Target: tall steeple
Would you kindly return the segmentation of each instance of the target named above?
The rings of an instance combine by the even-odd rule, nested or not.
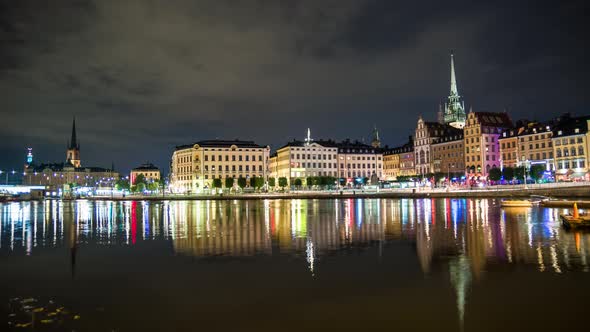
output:
[[[75,121],[75,116],[72,125],[72,129],[70,142],[69,142],[66,154],[68,163],[75,167],[81,167],[80,154],[80,147],[77,139]]]
[[[451,53],[451,80],[450,93],[448,97],[448,103],[445,103],[444,123],[460,129],[464,127],[466,118],[464,106],[459,95],[457,86],[453,53]]]
[[[379,136],[379,133],[377,129],[376,125],[374,125],[373,134],[373,136],[371,144],[374,148],[380,148],[381,144]]]
[[[452,52],[451,54],[451,82],[450,95],[453,96],[453,95],[458,96],[458,91],[457,87],[455,71],[454,62],[454,56]]]
[[[71,149],[79,149],[79,146],[77,142],[76,127],[75,120],[75,116],[73,119],[71,137],[69,147]]]
[[[304,141],[305,143],[305,145],[310,145],[313,140],[311,137],[310,128],[308,128],[307,131],[307,136]]]

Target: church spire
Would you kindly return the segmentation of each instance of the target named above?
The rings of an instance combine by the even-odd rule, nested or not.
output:
[[[378,148],[382,145],[381,144],[379,136],[379,133],[377,128],[375,124],[374,126],[373,133],[373,138],[371,144],[374,148]]]
[[[458,90],[456,80],[455,70],[454,63],[454,56],[452,52],[451,53],[451,82],[450,95],[453,96],[458,96]]]
[[[448,101],[445,105],[444,117],[444,123],[460,129],[464,128],[466,116],[465,113],[464,106],[459,95],[457,86],[455,70],[454,58],[454,54],[451,52],[451,80],[450,93],[448,97]]]
[[[75,118],[74,116],[73,120],[71,137],[69,149],[79,149],[79,146],[77,141],[76,130]]]

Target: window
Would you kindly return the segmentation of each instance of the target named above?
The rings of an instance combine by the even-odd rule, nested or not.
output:
[[[249,156],[247,155],[245,155],[245,161],[249,161]]]
[[[242,155],[239,155],[238,157],[238,161],[242,161]]]
[[[578,155],[582,156],[584,155],[584,151],[583,146],[579,146],[578,149]]]

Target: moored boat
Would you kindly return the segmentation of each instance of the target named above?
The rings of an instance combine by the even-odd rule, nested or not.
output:
[[[575,228],[590,227],[590,214],[580,214],[576,203],[574,203],[573,208],[573,214],[564,214],[560,215],[562,223],[565,228]]]
[[[500,202],[500,206],[503,207],[532,207],[533,205],[533,203],[531,201],[527,200],[503,200]]]

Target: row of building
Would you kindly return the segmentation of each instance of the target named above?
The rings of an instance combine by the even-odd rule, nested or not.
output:
[[[197,190],[209,186],[213,178],[240,177],[286,178],[290,186],[298,178],[305,185],[305,180],[310,177],[327,176],[337,178],[340,184],[352,184],[360,178],[382,181],[394,181],[401,177],[413,177],[430,179],[435,173],[474,180],[486,180],[491,169],[509,167],[528,167],[541,163],[548,173],[557,180],[590,180],[588,157],[590,149],[590,117],[573,117],[566,114],[544,123],[522,120],[514,123],[507,112],[467,112],[459,94],[456,80],[454,58],[451,54],[450,94],[444,106],[440,105],[437,120],[430,122],[419,116],[415,130],[406,143],[394,148],[382,147],[376,128],[373,134],[373,139],[370,145],[356,141],[312,140],[309,129],[305,140],[292,140],[272,153],[269,146],[261,146],[249,141],[203,141],[187,146],[177,147],[172,157],[170,179],[172,188],[180,192]],[[253,154],[249,161],[247,154]]]
[[[457,88],[454,59],[451,54],[450,94],[444,106],[440,105],[437,121],[426,121],[422,116],[418,117],[415,130],[405,143],[395,147],[382,147],[378,131],[374,129],[371,144],[348,140],[312,139],[309,128],[305,139],[289,141],[272,153],[270,146],[242,140],[205,140],[176,147],[171,157],[168,181],[170,190],[177,193],[198,192],[203,189],[213,187],[215,179],[220,179],[223,186],[228,182],[223,180],[245,178],[247,185],[253,185],[252,180],[261,178],[266,185],[272,177],[278,186],[278,178],[287,178],[287,185],[301,182],[305,186],[309,177],[331,177],[338,185],[353,185],[361,183],[397,180],[401,177],[415,177],[430,180],[435,173],[444,174],[447,178],[458,177],[486,181],[491,169],[509,167],[528,167],[540,163],[555,180],[589,180],[590,117],[573,117],[566,114],[546,122],[518,121],[515,125],[507,112],[466,112]],[[71,138],[66,149],[66,161],[62,163],[34,164],[30,149],[24,171],[24,184],[58,187],[69,184],[111,188],[121,175],[112,168],[82,166],[74,119]],[[160,181],[160,170],[149,163],[132,170],[130,176],[131,184],[140,173],[150,181]]]

